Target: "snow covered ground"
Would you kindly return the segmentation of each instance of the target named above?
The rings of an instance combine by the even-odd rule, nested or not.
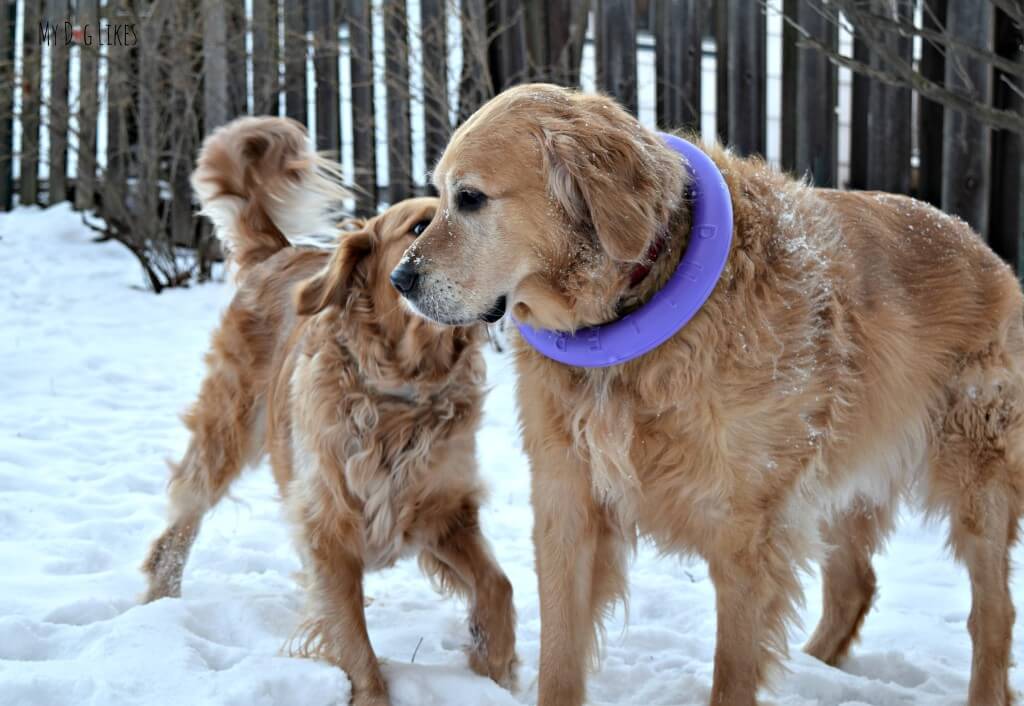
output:
[[[349,687],[344,673],[327,665],[281,656],[280,649],[298,621],[302,595],[290,575],[299,567],[267,468],[248,472],[204,526],[185,574],[182,599],[137,605],[144,581],[137,568],[150,541],[164,525],[165,458],[179,455],[187,439],[177,416],[197,392],[208,335],[232,292],[227,284],[211,284],[155,296],[143,290],[140,270],[121,245],[95,243],[70,210],[58,207],[0,215],[0,705],[9,706],[222,704],[226,706],[346,705]],[[493,491],[484,528],[515,587],[521,667],[519,691],[511,695],[469,671],[459,648],[468,638],[462,605],[435,595],[412,561],[369,577],[367,614],[373,643],[384,664],[395,706],[497,706],[535,702],[539,635],[538,602],[532,560],[527,466],[515,440],[512,373],[507,359],[494,353],[489,359],[492,390],[480,439],[481,466]],[[944,529],[909,515],[876,565],[882,593],[851,658],[837,671],[794,651],[767,702],[782,705],[953,705],[965,701],[970,660],[968,581],[943,548]],[[702,562],[663,558],[642,546],[632,568],[628,628],[621,608],[609,625],[604,667],[589,680],[593,704],[705,704],[709,694],[715,629],[712,587]],[[801,646],[821,610],[817,578],[808,576],[804,627],[793,630],[793,648]],[[1024,659],[1024,618],[1017,619],[1015,655]],[[1018,573],[1012,589],[1024,616],[1024,582]],[[1024,690],[1024,670],[1017,666],[1011,676],[1015,690]]]

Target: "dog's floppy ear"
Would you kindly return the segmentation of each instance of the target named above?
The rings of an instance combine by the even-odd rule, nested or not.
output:
[[[636,261],[642,258],[648,245],[666,224],[682,196],[684,172],[679,156],[623,109],[607,97],[578,95],[573,98],[566,114],[541,121],[543,152],[548,175],[548,189],[576,227],[592,230],[606,253],[617,261]]]
[[[299,285],[296,295],[296,308],[299,315],[307,316],[319,313],[332,304],[340,304],[358,262],[371,252],[373,243],[372,234],[368,229],[341,235],[338,246],[325,267],[315,275]]]

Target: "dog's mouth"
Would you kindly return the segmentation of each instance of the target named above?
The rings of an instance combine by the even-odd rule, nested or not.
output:
[[[481,320],[488,324],[495,323],[503,317],[506,311],[507,301],[507,297],[502,294],[489,309],[480,316]]]

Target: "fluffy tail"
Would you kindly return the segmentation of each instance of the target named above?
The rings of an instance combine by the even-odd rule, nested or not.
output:
[[[350,195],[340,184],[340,166],[310,150],[305,128],[292,119],[272,117],[243,117],[219,128],[205,139],[191,181],[201,203],[202,212],[213,222],[218,237],[242,273],[290,244],[289,240],[337,229],[330,217],[331,207]]]

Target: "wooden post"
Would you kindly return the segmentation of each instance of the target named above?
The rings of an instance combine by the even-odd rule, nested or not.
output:
[[[867,168],[865,188],[905,194],[910,193],[911,159],[911,92],[909,88],[889,85],[873,79],[868,88],[867,131]],[[912,17],[914,0],[873,0],[871,8],[877,14],[906,18]],[[910,62],[912,47],[909,38],[898,37],[893,33],[886,38],[888,51]],[[871,52],[870,64],[877,69],[885,69],[885,59],[877,52]]]
[[[354,178],[356,189],[356,211],[359,216],[370,216],[377,211],[377,176],[375,132],[372,5],[364,0],[346,0],[346,18],[349,28],[350,60],[350,77],[352,100],[352,124]]]
[[[729,3],[728,25],[728,130],[730,143],[743,155],[759,154],[764,155],[766,150],[767,118],[766,113],[766,23],[763,5],[757,2],[741,2],[735,0]]]
[[[279,83],[278,71],[279,49],[278,20],[278,9],[276,0],[252,0],[252,33],[253,115],[277,115]]]
[[[992,190],[990,211],[989,242],[997,253],[1015,266],[1019,277],[1024,271],[1021,261],[1024,251],[1024,170],[1024,136],[1001,129],[993,134]],[[998,10],[995,21],[995,52],[1004,58],[1017,63],[1022,68],[1019,75],[1024,74],[1024,29],[1014,24],[1005,12]],[[1010,76],[996,69],[994,88],[994,106],[1005,109],[1014,109],[1024,114],[1024,99],[1006,83]],[[1017,77],[1015,86],[1021,87],[1021,79]]]
[[[636,19],[635,0],[597,0],[595,18],[596,31],[597,87],[609,94],[633,114],[637,114]]]
[[[57,42],[51,47],[50,69],[49,126],[49,153],[48,206],[67,200],[67,185],[66,176],[67,156],[69,53],[64,34],[64,22],[70,19],[68,0],[48,0],[47,13],[57,28]]]
[[[852,109],[850,133],[850,150],[849,173],[848,188],[861,189],[867,188],[868,158],[868,116],[871,82],[869,78],[860,72],[854,72],[852,76]],[[853,56],[856,61],[867,65],[870,61],[870,56],[863,39],[855,33],[853,37]]]
[[[335,159],[340,158],[340,136],[341,132],[339,98],[339,74],[338,59],[339,47],[338,30],[339,22],[336,13],[334,0],[310,0],[309,8],[311,24],[314,28],[314,69],[316,81],[315,95],[316,115],[316,145],[318,150],[326,151]]]
[[[991,130],[979,120],[961,111],[950,110],[946,113],[943,136],[943,162],[942,201],[944,210],[964,218],[977,232],[987,235],[989,218],[989,203],[991,179]],[[947,8],[946,33],[951,37],[983,50],[991,50],[994,17],[992,3],[966,3],[953,1]],[[957,51],[955,47],[948,45],[945,84],[948,88],[972,95],[975,100],[985,105],[990,104],[992,96],[991,67],[988,63]]]
[[[79,44],[79,80],[77,118],[78,137],[75,194],[75,207],[79,210],[89,210],[95,205],[97,150],[96,130],[98,109],[98,69],[99,47],[94,31],[92,43],[88,45],[83,42]],[[94,28],[98,25],[99,17],[98,0],[77,0],[77,23],[83,27],[88,26]],[[108,89],[108,105],[111,112],[119,101],[119,93]],[[116,125],[108,127],[108,146],[111,142],[111,135],[116,134]],[[108,71],[108,86],[112,87],[114,79],[112,71]],[[107,62],[110,67],[113,62]]]
[[[198,145],[198,110],[192,107],[192,103],[199,95],[201,78],[192,68],[199,48],[194,41],[176,41],[174,37],[187,36],[193,31],[195,20],[192,3],[174,3],[171,16],[173,24],[169,26],[168,50],[171,54],[172,62],[170,67],[172,91],[169,125],[172,148],[168,155],[170,179],[171,198],[169,202],[171,239],[176,246],[196,247],[196,224],[192,200],[192,192],[189,179]],[[207,278],[209,273],[205,271],[206,261],[200,257],[200,278]]]
[[[227,30],[227,7],[219,0],[202,0],[204,93],[203,97],[204,133],[208,134],[217,127],[228,122],[230,116],[227,73],[228,69]]]
[[[658,124],[667,129],[686,128],[699,133],[701,120],[701,81],[702,35],[701,0],[657,0],[655,33],[656,37],[656,92]]]
[[[573,6],[580,3],[550,3],[547,8],[546,17],[546,61],[548,68],[545,78],[559,85],[572,86],[579,80],[573,74],[578,72],[578,61],[575,57],[574,25]]]
[[[445,0],[420,0],[422,61],[423,65],[425,157],[427,168],[432,169],[442,154],[451,131],[449,116],[447,56],[446,7]]]
[[[730,144],[728,101],[729,97],[729,73],[728,66],[729,28],[728,24],[729,10],[729,0],[714,0],[714,26],[716,46],[716,131],[720,140],[725,144]]]
[[[412,160],[409,91],[408,35],[405,0],[384,0],[385,73],[388,131],[389,202],[393,204],[412,195],[411,164]]]
[[[132,56],[124,51],[107,53],[107,135],[106,168],[103,175],[103,184],[112,186],[109,192],[117,194],[127,193],[123,183],[127,176],[127,163],[130,146],[130,114],[132,63]],[[76,189],[76,206],[81,209],[83,200],[91,206],[95,202],[96,129],[96,115],[98,111],[95,88],[97,84],[95,63],[97,50],[94,43],[93,47],[82,47],[80,56],[82,61],[81,106],[78,123],[83,131],[83,139],[87,134],[91,144],[87,149],[84,140],[80,140],[79,165],[78,175],[79,183]],[[91,54],[93,62],[92,72],[94,77],[90,83],[85,82],[85,61],[87,53]],[[108,18],[118,12],[118,2],[107,5]],[[94,86],[90,102],[86,102],[85,91],[88,85]],[[88,163],[83,170],[86,148],[89,154]],[[82,12],[82,3],[96,0],[80,0],[79,11]],[[89,182],[88,190],[83,186],[83,182]],[[89,125],[88,133],[84,132],[87,121]]]
[[[493,33],[491,69],[494,84],[502,90],[527,80],[529,72],[528,67],[528,54],[525,30],[525,20],[521,4],[515,0],[496,0],[496,25]]]
[[[22,107],[20,119],[22,130],[20,157],[20,204],[34,204],[38,202],[38,173],[40,120],[41,62],[42,46],[39,34],[39,26],[41,18],[41,6],[39,1],[23,3],[23,51],[21,84],[22,88]]]
[[[462,71],[460,77],[458,123],[463,122],[494,94],[494,88],[490,81],[490,72],[488,68],[488,42],[486,0],[460,0],[461,24]]]
[[[228,120],[248,113],[247,59],[246,44],[246,16],[244,0],[222,0],[227,24],[226,34],[227,58]]]
[[[917,196],[939,208],[942,203],[942,149],[938,147],[943,142],[944,118],[943,105],[919,96],[918,121],[917,128],[918,132],[919,156],[917,188]],[[919,69],[923,77],[941,85],[945,80],[945,70],[944,51],[928,40],[922,40]],[[921,0],[923,28],[935,31],[945,31],[947,0]]]
[[[820,52],[814,49],[798,47],[799,33],[787,22],[784,26],[782,97],[782,166],[800,175],[809,174],[816,185],[831,187],[836,186],[837,170],[837,122],[836,118],[837,74],[835,66]],[[838,45],[838,30],[810,0],[786,0],[784,10],[787,17],[816,39],[834,50]]]
[[[138,141],[136,146],[138,169],[138,201],[132,211],[139,221],[138,228],[155,239],[163,235],[160,222],[159,195],[161,176],[161,157],[165,136],[165,111],[169,106],[166,97],[167,86],[161,82],[160,63],[162,59],[164,29],[170,4],[155,0],[149,0],[138,7],[141,23],[137,52],[138,60]]]
[[[14,187],[12,166],[14,153],[13,138],[13,90],[2,90],[0,94],[0,212],[12,209]],[[0,0],[0,85],[9,87],[14,85],[14,55],[16,23],[16,6],[14,0]]]
[[[305,125],[307,124],[307,73],[306,69],[307,53],[306,22],[306,0],[285,0],[282,4],[285,25],[284,44],[285,71],[284,88],[286,103],[286,115]]]
[[[561,16],[568,13],[569,3],[546,3],[541,0],[525,0],[521,4],[522,9],[527,60],[527,72],[530,81],[550,82],[554,67],[551,65],[548,36],[548,24],[552,21],[558,22]]]
[[[587,0],[575,0],[571,2],[547,2],[543,0],[528,0],[523,3],[523,22],[527,52],[527,71],[531,80],[548,82],[566,86],[579,86],[579,68],[591,1]]]

